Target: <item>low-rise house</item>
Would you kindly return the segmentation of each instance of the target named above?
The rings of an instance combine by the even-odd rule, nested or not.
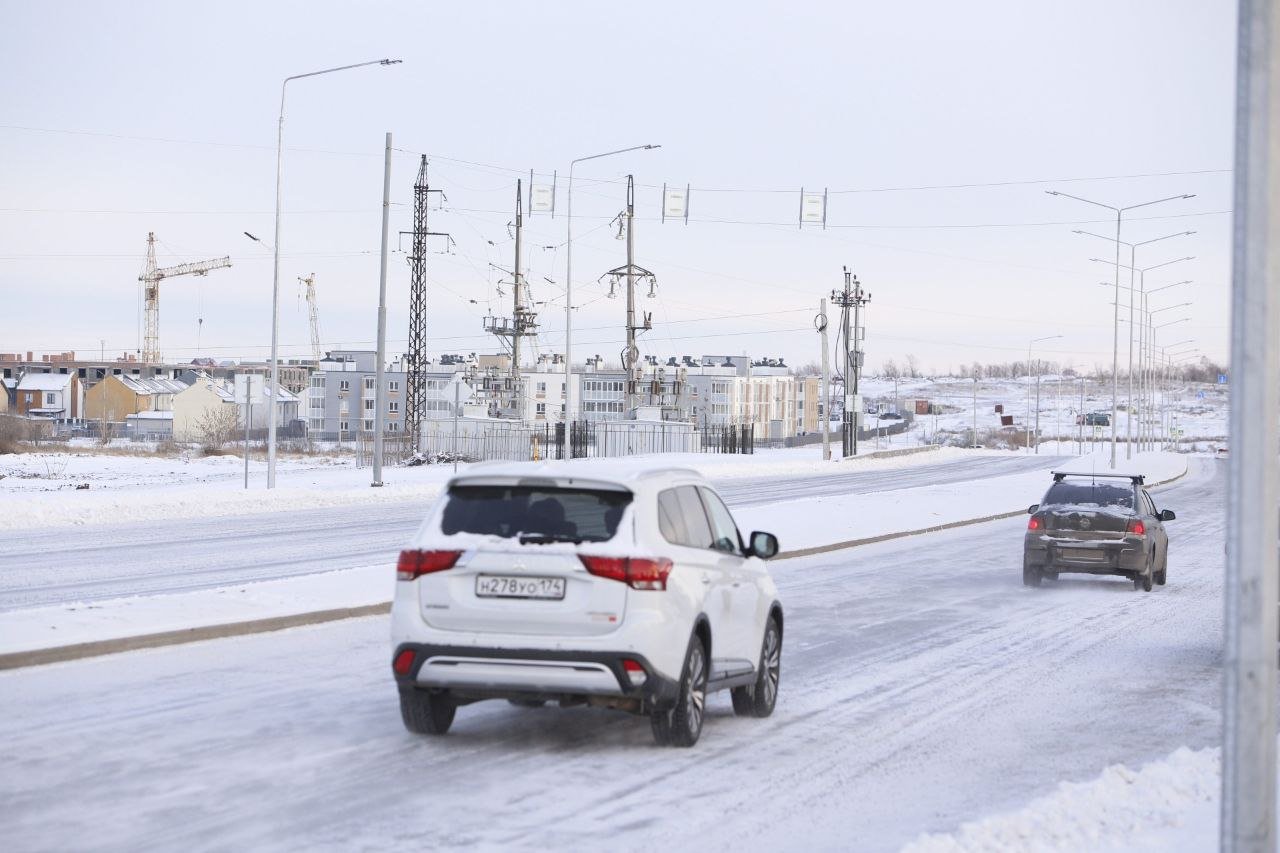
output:
[[[177,441],[193,442],[204,441],[207,432],[217,424],[219,413],[230,411],[238,424],[243,425],[233,390],[203,373],[192,375],[192,383],[172,398],[172,435]]]
[[[15,408],[14,397],[17,383],[16,379],[8,378],[0,379],[0,413],[7,413]]]
[[[186,385],[178,380],[163,378],[144,378],[122,374],[106,376],[85,393],[85,418],[91,421],[106,421],[110,423],[124,423],[129,415],[149,411],[171,411],[173,397],[185,389]]]
[[[82,418],[83,401],[81,388],[77,375],[68,373],[34,373],[28,372],[18,381],[15,392],[15,412],[25,417],[63,423],[73,422]]]

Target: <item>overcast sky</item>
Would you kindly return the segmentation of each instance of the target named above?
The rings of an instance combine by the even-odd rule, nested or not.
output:
[[[1166,343],[1193,338],[1207,356],[1225,358],[1227,340],[1235,31],[1234,3],[1179,0],[1142,2],[446,3],[36,3],[0,0],[0,351],[135,351],[139,342],[139,286],[147,231],[157,233],[161,265],[231,255],[232,268],[163,282],[160,347],[170,359],[262,357],[270,341],[271,259],[243,230],[271,240],[279,82],[284,76],[387,56],[405,61],[290,83],[286,117],[281,339],[285,355],[306,355],[309,337],[296,277],[315,272],[324,346],[371,347],[375,336],[384,133],[394,133],[392,233],[409,229],[418,154],[429,155],[432,185],[448,195],[430,228],[453,234],[455,250],[430,256],[428,337],[431,354],[495,350],[481,330],[485,312],[511,313],[497,285],[513,262],[509,232],[517,178],[559,172],[557,214],[526,217],[527,273],[540,314],[540,352],[564,347],[565,175],[576,157],[649,142],[663,147],[582,164],[574,194],[575,355],[618,358],[625,305],[596,280],[626,258],[609,223],[625,203],[625,174],[637,178],[637,262],[658,275],[657,298],[639,300],[655,327],[640,339],[645,355],[740,354],[817,361],[813,316],[848,264],[872,294],[865,340],[870,368],[913,352],[927,368],[1025,357],[1030,338],[1063,336],[1037,344],[1036,354],[1081,367],[1111,361],[1111,266],[1114,244],[1071,231],[1114,232],[1107,210],[1045,194],[1051,188],[1122,207],[1185,192],[1197,197],[1134,211],[1121,236],[1132,243],[1192,229],[1199,233],[1138,248],[1138,267],[1195,256],[1147,275],[1147,288],[1192,279],[1150,298],[1162,321],[1190,317],[1156,333]],[[407,335],[408,265],[398,250],[389,263],[389,351],[401,352]],[[692,185],[689,223],[659,223],[662,184]],[[827,228],[797,225],[800,187],[830,190]]]

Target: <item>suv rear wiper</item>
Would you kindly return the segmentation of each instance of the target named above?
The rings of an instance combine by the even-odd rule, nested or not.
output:
[[[576,544],[580,544],[584,541],[583,537],[558,534],[531,533],[527,534],[522,534],[518,537],[518,541],[522,544],[543,544],[564,542]]]

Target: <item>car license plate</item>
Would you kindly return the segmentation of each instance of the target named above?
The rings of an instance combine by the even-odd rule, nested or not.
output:
[[[481,575],[476,578],[475,593],[477,597],[512,598],[562,600],[565,595],[565,579],[561,577],[537,577],[486,575]]]
[[[1061,550],[1062,558],[1066,559],[1082,561],[1101,561],[1105,559],[1105,554],[1101,551],[1093,549],[1080,549],[1066,548]]]

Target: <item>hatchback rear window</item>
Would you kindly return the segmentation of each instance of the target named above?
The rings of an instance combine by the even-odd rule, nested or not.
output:
[[[1133,509],[1134,492],[1133,488],[1107,484],[1058,482],[1051,487],[1042,502],[1042,506],[1047,507],[1057,505],[1088,505]]]
[[[442,532],[447,535],[462,533],[489,535],[533,541],[576,541],[599,542],[613,538],[624,510],[633,497],[629,492],[514,485],[510,486],[456,486],[449,491],[442,519]]]

